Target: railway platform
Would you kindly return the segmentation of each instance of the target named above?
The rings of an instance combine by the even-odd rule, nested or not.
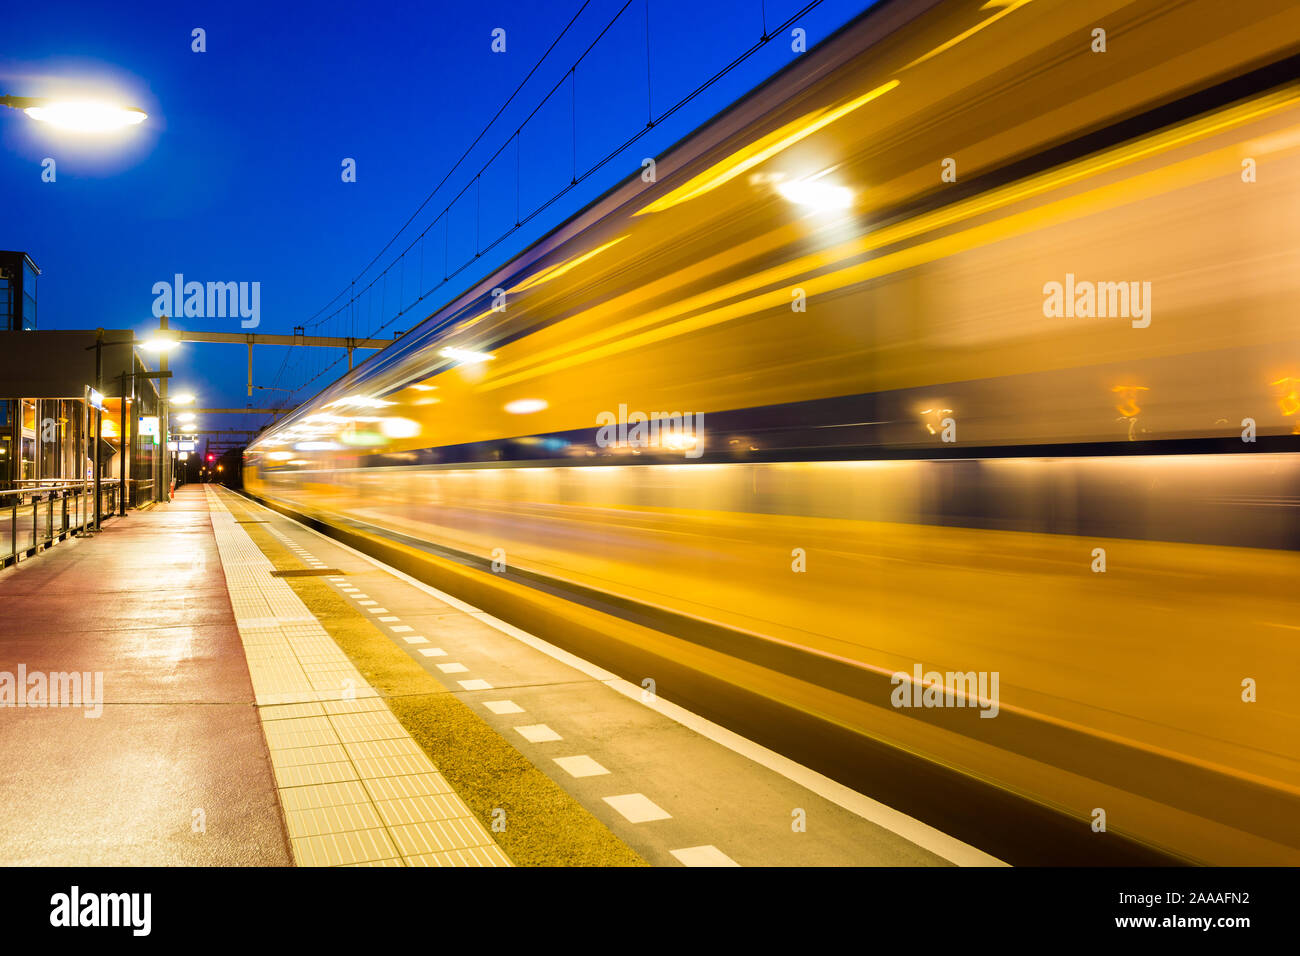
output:
[[[0,859],[35,865],[935,865],[998,865],[995,857],[819,775],[312,529],[221,488],[181,487],[173,503],[111,522],[97,538],[76,540],[0,575],[0,592],[10,623],[0,635],[0,686],[7,672],[12,695],[0,709],[0,758],[4,765]]]

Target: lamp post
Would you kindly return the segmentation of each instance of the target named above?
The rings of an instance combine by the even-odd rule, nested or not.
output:
[[[160,449],[159,472],[161,483],[159,501],[170,501],[170,454],[167,445],[169,438],[169,415],[167,381],[171,374],[167,368],[167,353],[180,343],[175,334],[168,331],[168,317],[164,315],[159,317],[159,332],[153,337],[143,343],[143,347],[158,352],[160,357],[159,390],[159,429]]]

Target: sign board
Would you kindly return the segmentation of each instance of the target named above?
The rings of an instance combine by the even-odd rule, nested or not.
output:
[[[168,451],[191,452],[195,450],[195,441],[168,441]]]
[[[105,411],[104,402],[104,396],[96,390],[88,386],[85,386],[85,399],[89,407],[102,411]]]
[[[159,421],[157,416],[143,416],[139,418],[137,434],[142,437],[156,438],[159,434]]]

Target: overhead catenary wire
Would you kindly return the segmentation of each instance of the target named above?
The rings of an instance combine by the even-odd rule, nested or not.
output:
[[[768,44],[772,38],[821,5],[824,0],[811,0],[768,33],[765,18],[763,35],[751,45],[686,94],[657,117],[652,115],[645,128],[634,133],[579,174],[575,168],[572,180],[526,215],[519,215],[520,202],[519,159],[519,138],[523,129],[551,98],[631,5],[632,0],[627,0],[615,15],[512,134],[484,164],[474,178],[469,180],[424,231],[388,264],[380,275],[371,280],[361,294],[366,293],[437,224],[439,219],[444,219],[444,279],[419,295],[409,308],[414,307],[443,285],[453,279],[553,205],[644,136],[650,130],[674,115]],[[512,139],[516,141],[516,198],[517,222],[453,270],[450,265],[449,256],[449,212],[510,144]],[[341,355],[294,389],[295,393],[311,385],[343,361]],[[404,308],[366,333],[367,337],[376,337],[410,309]],[[574,154],[576,162],[576,132]],[[651,79],[647,70],[647,83]]]

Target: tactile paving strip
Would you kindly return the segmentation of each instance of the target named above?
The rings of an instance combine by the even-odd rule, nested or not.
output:
[[[304,865],[510,866],[509,860],[366,680],[283,579],[272,575],[274,567],[230,513],[211,486],[206,487],[214,531],[265,734],[296,863]]]

